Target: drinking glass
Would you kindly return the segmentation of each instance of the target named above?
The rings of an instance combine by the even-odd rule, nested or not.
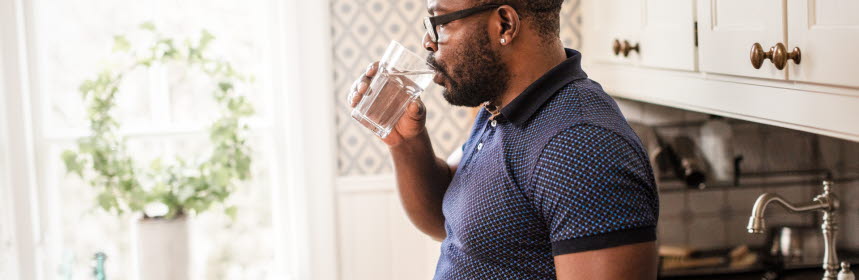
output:
[[[354,119],[380,137],[384,138],[388,136],[409,105],[418,98],[423,91],[428,87],[434,76],[434,72],[427,64],[424,58],[410,51],[396,41],[391,41],[384,55],[379,62],[379,70],[371,82],[368,90],[350,115]]]

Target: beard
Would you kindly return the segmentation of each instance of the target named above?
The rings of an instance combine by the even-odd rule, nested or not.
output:
[[[459,49],[453,50],[453,58],[459,61],[451,63],[440,63],[430,54],[427,59],[427,63],[440,73],[448,85],[444,87],[442,94],[445,100],[452,105],[457,106],[476,107],[488,101],[495,101],[506,91],[510,76],[507,65],[502,62],[501,55],[489,47],[490,41],[485,25],[481,33],[478,29],[472,30],[471,42],[464,42]],[[450,72],[451,66],[455,66],[452,73]]]

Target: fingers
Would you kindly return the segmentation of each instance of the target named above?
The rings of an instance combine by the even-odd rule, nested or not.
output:
[[[357,88],[356,88],[359,81],[356,81],[353,85],[350,90],[350,92],[347,97],[347,104],[351,104],[349,106],[352,108],[356,107],[357,105],[360,101],[363,94],[358,94]]]
[[[367,69],[365,72],[364,76],[370,78],[374,77],[377,74],[378,70],[379,62],[377,61],[368,65]]]
[[[360,79],[355,82],[354,89],[358,95],[364,95],[369,87],[370,83],[375,76],[378,71],[378,62],[374,62],[369,65]]]
[[[366,84],[365,89],[369,86],[369,83],[376,74],[378,72],[377,67],[378,69],[378,62],[374,62],[369,64],[367,68],[360,78],[353,83],[351,87],[351,91],[355,91],[362,92],[358,89],[361,88],[363,84]]]
[[[373,77],[377,74],[379,61],[369,64],[367,68],[360,78],[354,82],[350,88],[350,92],[347,97],[347,103],[353,108],[357,105],[368,90]]]
[[[410,104],[407,110],[407,117],[408,117],[415,121],[424,121],[426,113],[426,108],[424,104],[419,97],[415,101]]]
[[[355,89],[359,94],[363,95],[369,87],[370,83],[377,73],[378,71],[378,67],[379,61],[370,64],[365,71],[361,78],[356,82]]]
[[[357,106],[357,105],[360,101],[360,96],[358,96],[356,91],[349,91],[351,92],[347,95],[347,99],[346,101],[348,105],[349,103],[350,108],[353,108]]]

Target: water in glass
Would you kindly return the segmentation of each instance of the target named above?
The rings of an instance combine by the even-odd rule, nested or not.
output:
[[[404,113],[406,109],[425,90],[418,84],[426,84],[433,76],[434,71],[428,70],[402,71],[381,67],[381,71],[373,80],[370,85],[369,90],[352,112],[351,117],[380,137],[385,139]]]

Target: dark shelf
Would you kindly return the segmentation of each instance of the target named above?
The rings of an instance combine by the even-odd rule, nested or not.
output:
[[[739,185],[734,185],[733,182],[709,182],[705,184],[703,188],[695,188],[689,187],[683,182],[677,179],[671,178],[662,178],[658,186],[660,192],[665,193],[677,192],[734,190],[753,187],[780,187],[803,186],[821,186],[824,170],[800,170],[798,171],[777,171],[763,172],[743,173],[739,181]],[[843,174],[833,179],[837,186],[852,182],[859,181],[859,174],[851,173],[853,174]]]

